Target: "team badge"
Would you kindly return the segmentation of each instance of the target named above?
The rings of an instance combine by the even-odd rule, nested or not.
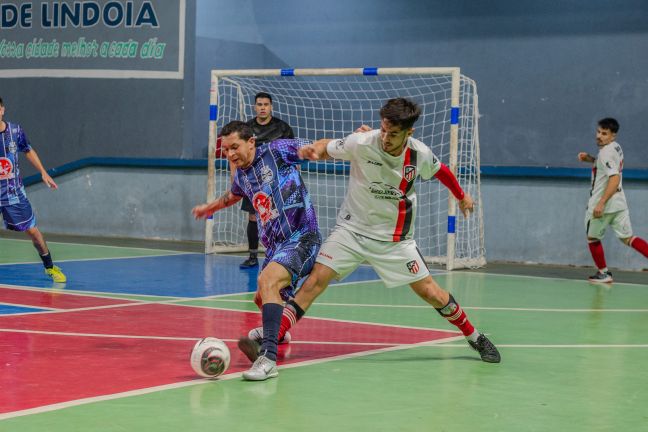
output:
[[[15,154],[17,151],[17,146],[15,142],[13,141],[11,141],[8,146],[8,148],[9,152]]]
[[[272,198],[264,192],[258,192],[253,196],[252,203],[260,218],[262,223],[265,225],[269,220],[276,218],[279,214],[276,208],[273,208]]]
[[[261,175],[262,183],[267,184],[271,183],[273,179],[273,173],[271,169],[267,166],[264,165],[261,169]]]
[[[416,260],[412,260],[406,264],[408,269],[410,273],[417,274],[420,268],[418,263]]]
[[[416,167],[412,165],[408,165],[403,168],[403,177],[407,182],[411,182],[415,178],[416,174]]]
[[[336,140],[335,146],[336,150],[341,151],[344,149],[345,145],[345,139],[340,139]]]
[[[14,178],[15,176],[13,172],[13,165],[10,159],[2,157],[0,157],[0,180],[5,180]]]

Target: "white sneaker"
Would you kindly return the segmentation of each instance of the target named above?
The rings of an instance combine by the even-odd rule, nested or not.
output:
[[[278,370],[276,366],[276,361],[271,360],[264,356],[259,356],[250,369],[242,374],[243,378],[250,381],[261,381],[278,376]]]
[[[260,345],[263,340],[263,327],[258,327],[249,331],[248,336],[251,339],[257,341]],[[278,343],[281,344],[288,344],[291,340],[291,334],[287,330],[284,336]]]

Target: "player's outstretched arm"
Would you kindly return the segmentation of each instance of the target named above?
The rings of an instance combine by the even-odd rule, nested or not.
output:
[[[593,156],[585,152],[580,152],[579,151],[578,156],[579,161],[590,163],[594,163],[596,160],[597,159]]]
[[[34,149],[32,149],[24,154],[29,161],[40,173],[42,177],[43,182],[50,188],[54,189],[58,189],[57,185],[52,178],[47,172],[42,164],[38,155]]]
[[[470,212],[472,212],[474,208],[474,202],[471,196],[467,193],[465,193],[459,184],[456,177],[445,164],[441,163],[441,167],[434,176],[446,187],[448,188],[459,202],[459,207],[464,216],[468,217]]]
[[[205,218],[210,216],[217,211],[230,206],[240,201],[242,197],[234,194],[230,191],[226,191],[222,196],[215,200],[210,203],[207,203],[196,206],[192,209],[192,213],[196,219]]]
[[[298,151],[298,154],[301,159],[315,161],[320,160],[324,160],[330,158],[327,152],[326,148],[331,139],[320,139],[311,144],[300,147]]]

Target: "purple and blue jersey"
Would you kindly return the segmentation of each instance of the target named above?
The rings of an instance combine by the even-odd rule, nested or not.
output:
[[[0,132],[0,207],[17,204],[26,198],[24,187],[20,174],[18,153],[21,152],[25,153],[31,151],[30,143],[23,130],[18,124],[14,123],[5,122],[6,126],[5,130]]]
[[[255,157],[250,167],[236,170],[231,191],[235,195],[247,197],[254,207],[259,224],[260,238],[263,245],[270,251],[274,251],[276,247],[292,238],[306,236],[310,237],[318,243],[322,243],[315,210],[308,192],[297,168],[301,161],[297,152],[300,147],[310,142],[298,139],[280,139],[257,147]]]

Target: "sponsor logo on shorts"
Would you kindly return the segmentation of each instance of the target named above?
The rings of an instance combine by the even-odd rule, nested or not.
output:
[[[328,254],[324,252],[319,251],[319,256],[322,256],[331,260],[333,260],[333,257]]]
[[[416,260],[412,260],[406,264],[408,269],[410,273],[415,274],[417,274],[420,268],[418,263]]]
[[[10,159],[2,157],[1,159],[0,157],[0,180],[12,179],[15,176],[13,172],[13,165]]]
[[[367,163],[373,165],[379,166],[383,166],[383,164],[379,162],[371,160],[367,160]]]
[[[416,176],[416,167],[412,165],[405,165],[403,169],[403,175],[404,179],[408,182],[411,182]]]

